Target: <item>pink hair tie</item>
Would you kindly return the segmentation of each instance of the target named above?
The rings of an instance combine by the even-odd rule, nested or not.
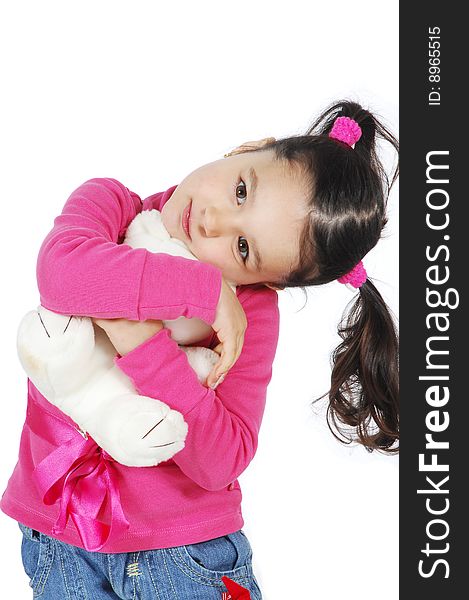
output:
[[[362,130],[356,121],[348,117],[338,117],[335,121],[329,135],[330,138],[338,140],[345,143],[351,147],[359,140],[362,134]]]
[[[354,291],[353,288],[359,288],[367,279],[367,274],[365,269],[361,260],[353,267],[353,269],[343,276],[337,279],[340,283],[345,284]]]

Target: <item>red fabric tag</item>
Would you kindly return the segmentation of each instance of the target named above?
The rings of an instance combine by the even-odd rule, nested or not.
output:
[[[232,600],[232,599],[231,595],[227,592],[222,592],[222,600]]]
[[[250,592],[245,588],[236,583],[236,582],[223,575],[222,580],[229,592],[227,596],[225,596],[226,592],[223,591],[222,600],[251,600]]]

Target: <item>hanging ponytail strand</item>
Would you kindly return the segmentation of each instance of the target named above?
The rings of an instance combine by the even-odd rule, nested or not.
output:
[[[370,451],[375,450],[397,454],[399,434],[398,338],[394,323],[386,304],[375,286],[369,279],[359,289],[359,294],[347,317],[344,316],[338,328],[338,332],[343,341],[332,354],[333,365],[329,392],[320,397],[328,395],[330,404],[327,411],[328,425],[335,437],[343,442],[348,443],[356,439]]]

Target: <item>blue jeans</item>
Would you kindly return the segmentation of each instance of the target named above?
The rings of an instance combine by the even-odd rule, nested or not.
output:
[[[250,591],[252,600],[262,600],[262,595],[252,570],[252,551],[249,541],[242,530],[204,542],[176,547],[127,553],[105,553],[91,552],[59,541],[18,523],[23,535],[21,552],[24,569],[30,580],[34,598],[45,600],[109,600],[114,599],[137,600],[222,600],[222,593],[228,591],[220,577],[225,575]]]

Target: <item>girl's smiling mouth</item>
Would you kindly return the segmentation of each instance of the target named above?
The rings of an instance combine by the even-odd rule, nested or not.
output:
[[[190,233],[190,215],[191,211],[192,201],[184,208],[182,215],[182,227],[189,240],[193,241],[192,240]]]

